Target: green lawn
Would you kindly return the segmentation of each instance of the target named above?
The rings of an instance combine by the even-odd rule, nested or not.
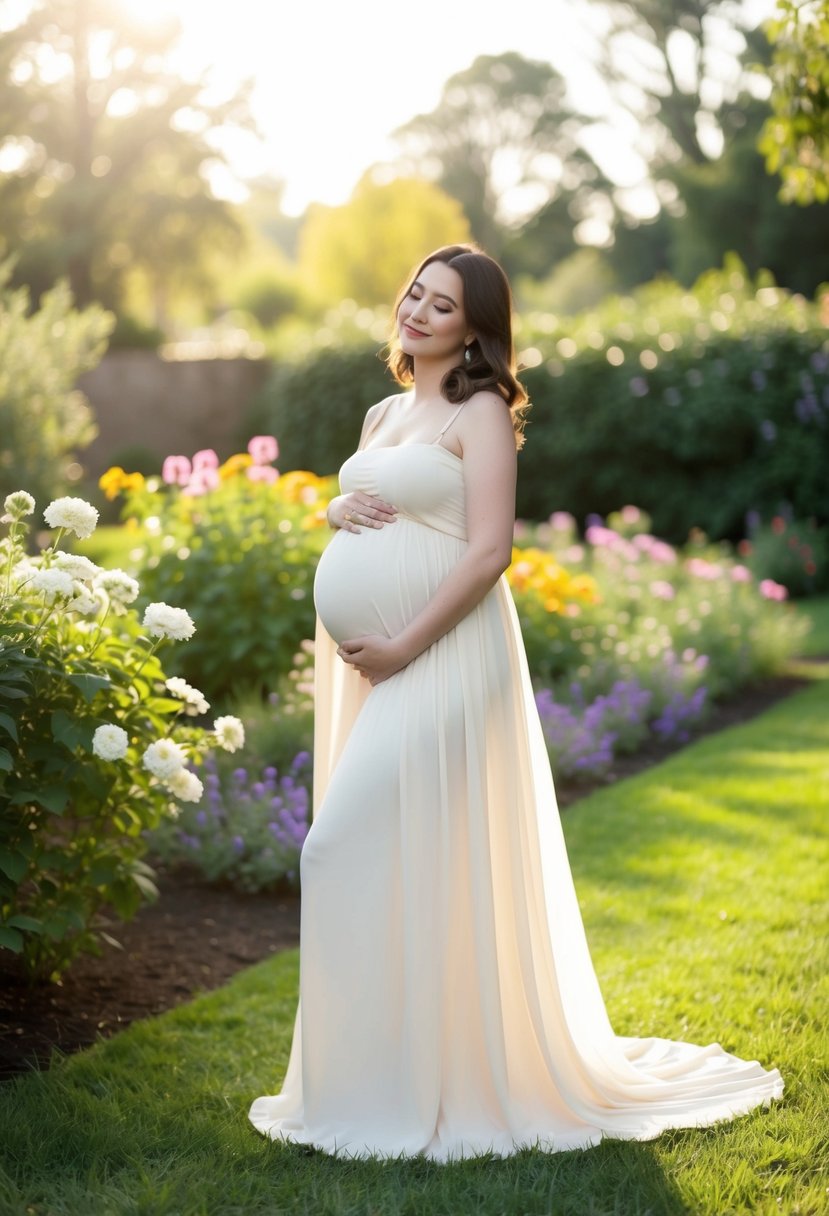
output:
[[[482,1159],[454,1164],[337,1161],[319,1153],[263,1140],[246,1123],[252,1097],[278,1088],[287,1059],[298,980],[298,952],[291,951],[240,973],[228,986],[156,1019],[147,1020],[42,1074],[32,1074],[0,1089],[0,1213],[11,1216],[208,1216],[290,1213],[327,1214],[565,1214],[572,1216],[725,1216],[738,1213],[813,1215],[829,1211],[829,1105],[826,1015],[829,984],[826,911],[829,792],[829,664],[813,664],[811,686],[749,723],[698,742],[661,765],[588,798],[564,818],[588,933],[616,1030],[722,1043],[726,1048],[780,1067],[788,1086],[783,1102],[717,1128],[673,1132],[646,1144],[608,1142],[585,1152],[549,1155],[528,1151],[507,1160]]]

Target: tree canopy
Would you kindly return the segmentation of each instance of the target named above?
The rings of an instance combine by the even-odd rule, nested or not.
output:
[[[610,185],[579,140],[589,119],[573,110],[566,98],[566,81],[549,63],[527,59],[514,51],[496,56],[478,56],[470,67],[448,78],[435,110],[415,117],[394,133],[402,149],[402,161],[412,172],[430,177],[462,204],[475,237],[492,255],[500,257],[512,231],[555,201],[566,216],[569,233],[589,214],[592,197],[605,192]]]
[[[0,205],[5,216],[0,248],[17,253],[16,280],[29,283],[37,295],[62,275],[68,276],[75,299],[82,305],[94,299],[118,306],[128,270],[143,267],[159,296],[176,281],[204,284],[206,251],[239,240],[239,228],[230,206],[215,196],[206,178],[208,167],[222,159],[211,140],[212,132],[227,123],[248,124],[245,89],[223,105],[206,102],[203,81],[184,81],[167,69],[165,59],[178,37],[178,23],[144,24],[114,0],[42,0],[19,26],[0,35],[0,147],[7,170],[0,182]]]
[[[401,178],[379,183],[370,173],[361,180],[349,201],[338,207],[313,206],[299,235],[299,275],[318,298],[329,302],[349,297],[364,306],[390,305],[405,276],[426,253],[439,246],[469,240],[469,225],[459,203],[428,181]]]
[[[774,53],[770,73],[773,85],[772,114],[765,123],[760,144],[769,172],[780,174],[783,182],[782,198],[802,204],[829,201],[829,0],[778,0],[777,17],[767,26]]]

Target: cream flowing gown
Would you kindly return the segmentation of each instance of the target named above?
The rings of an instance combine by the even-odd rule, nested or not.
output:
[[[399,508],[394,524],[335,534],[323,555],[316,576],[314,816],[301,856],[300,993],[288,1066],[280,1094],[255,1099],[249,1117],[260,1133],[347,1157],[424,1157],[441,1162],[488,1153],[504,1157],[528,1146],[550,1151],[589,1147],[605,1137],[646,1140],[669,1128],[703,1126],[747,1112],[783,1093],[781,1074],[711,1046],[613,1034],[588,949],[559,819],[554,787],[514,604],[503,576],[470,614],[399,673],[373,688],[336,655],[337,642],[369,633],[395,634],[422,608],[464,552],[466,540],[462,460],[442,445],[443,430],[434,443],[364,447],[347,460],[340,473],[341,490],[375,493]]]

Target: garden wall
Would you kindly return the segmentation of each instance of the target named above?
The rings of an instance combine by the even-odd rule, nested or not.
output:
[[[80,378],[78,386],[90,401],[99,430],[98,438],[83,452],[82,461],[89,476],[97,477],[113,463],[139,470],[142,463],[151,466],[140,471],[158,470],[162,458],[170,453],[190,455],[200,448],[213,447],[223,459],[236,450],[239,427],[251,399],[259,392],[270,370],[269,360],[239,357],[165,360],[153,351],[120,350],[107,353],[100,365]]]

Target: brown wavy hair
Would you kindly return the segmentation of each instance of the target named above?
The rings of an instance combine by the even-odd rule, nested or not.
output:
[[[401,304],[426,266],[437,261],[445,263],[459,274],[463,285],[463,309],[469,329],[474,332],[475,338],[468,348],[471,358],[448,371],[441,382],[441,392],[450,403],[459,404],[467,400],[477,391],[488,390],[498,392],[509,406],[518,448],[523,447],[525,415],[530,407],[527,392],[517,378],[515,353],[512,335],[512,298],[508,279],[500,265],[476,246],[469,243],[442,247],[428,255],[411,274],[396,298],[386,362],[396,381],[404,387],[414,383],[414,358],[401,349],[397,328],[397,317]]]

